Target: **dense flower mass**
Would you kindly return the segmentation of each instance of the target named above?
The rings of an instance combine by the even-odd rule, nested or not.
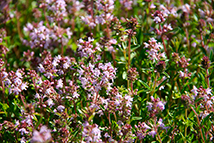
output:
[[[31,142],[35,143],[38,142],[50,142],[51,140],[51,135],[50,130],[48,130],[46,126],[42,126],[39,132],[36,130],[33,132],[33,136]]]
[[[153,38],[152,38],[148,41],[149,43],[144,42],[146,43],[144,43],[145,47],[145,48],[149,49],[147,51],[149,55],[148,55],[151,60],[154,61],[158,61],[164,58],[166,58],[165,53],[163,52],[161,52],[162,46],[160,42],[158,43],[157,44],[157,40]]]
[[[70,30],[70,28],[64,29],[59,27],[54,24],[53,27],[49,28],[45,26],[43,21],[41,21],[41,22],[34,26],[30,23],[27,24],[25,28],[24,26],[24,30],[27,34],[28,32],[31,39],[30,41],[23,40],[23,43],[31,47],[32,48],[37,48],[37,47],[46,49],[51,48],[55,45],[57,44],[58,46],[59,44],[66,45],[68,41],[68,39],[64,37],[63,38],[63,34],[67,34],[69,39],[71,37],[72,33]]]
[[[101,136],[101,132],[99,128],[98,129],[98,125],[94,124],[93,125],[89,125],[89,123],[87,122],[82,125],[84,126],[82,135],[85,139],[86,143],[94,142],[95,143],[102,142],[101,138],[100,140]]]
[[[214,98],[213,94],[214,78],[214,29],[214,9],[212,1],[189,0],[183,1],[124,0],[17,0],[0,1],[0,142],[43,143],[111,143],[172,142],[185,143],[196,142],[209,143],[214,142]]]

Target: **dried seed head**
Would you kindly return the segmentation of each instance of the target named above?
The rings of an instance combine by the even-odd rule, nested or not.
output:
[[[137,25],[138,25],[138,23],[137,19],[132,17],[131,19],[127,19],[127,25],[126,23],[127,28],[129,28],[135,30]]]
[[[163,72],[164,71],[166,66],[165,61],[159,61],[157,65],[156,66],[156,70],[159,72]]]
[[[201,63],[203,68],[206,69],[208,69],[210,66],[210,62],[208,57],[206,56],[204,56]]]
[[[130,68],[128,71],[128,80],[132,81],[132,82],[136,80],[137,78],[135,77],[139,74],[138,73],[136,70],[138,69],[134,68]]]

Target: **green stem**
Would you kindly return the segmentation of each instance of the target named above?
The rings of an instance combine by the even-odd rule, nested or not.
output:
[[[127,76],[128,74],[128,70],[130,69],[131,61],[131,56],[130,58],[131,50],[131,36],[129,36],[128,43],[128,63]],[[130,82],[127,78],[127,88],[129,88],[130,84]]]
[[[188,29],[186,27],[185,29],[186,37],[187,43],[189,54],[191,53],[191,48],[190,44],[189,37]]]
[[[155,88],[156,88],[157,81],[156,81],[158,76],[156,75],[154,80],[153,89],[151,93],[151,95],[152,97],[155,92]]]
[[[160,143],[162,143],[162,141],[158,132],[158,128],[156,124],[157,120],[157,118],[156,116],[154,124],[156,133],[157,133],[158,141],[159,139]]]
[[[199,118],[197,113],[192,106],[191,108],[196,116],[199,128],[200,133],[202,140],[203,143],[205,143],[205,142],[202,131]]]
[[[187,126],[185,126],[185,139],[187,136]],[[187,120],[187,109],[185,109],[185,117]],[[186,138],[184,142],[185,143],[186,143]]]

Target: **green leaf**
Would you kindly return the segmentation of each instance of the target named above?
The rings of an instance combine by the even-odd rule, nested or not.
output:
[[[205,125],[211,117],[211,115],[212,117],[214,113],[212,111],[210,114],[205,117],[202,121],[202,125]]]
[[[133,51],[137,50],[140,46],[140,45],[137,46],[131,49],[131,51]]]
[[[166,83],[168,79],[165,79],[162,83],[157,86],[159,87],[156,87],[156,91],[158,91],[160,87]]]
[[[0,103],[1,104],[3,109],[6,116],[8,115],[7,111],[6,111],[9,107],[6,103],[2,104],[4,103]]]
[[[93,112],[93,113],[88,119],[89,123],[92,119],[93,121],[94,115],[95,117],[95,112]],[[95,109],[94,108],[94,110],[95,110]]]
[[[125,70],[122,75],[123,80],[124,79],[127,79],[127,72]]]
[[[137,45],[137,40],[135,36],[133,38],[133,44],[136,45]]]
[[[126,49],[127,47],[126,43],[124,42],[122,42],[122,45],[123,49]]]
[[[0,112],[0,114],[5,114],[5,112]]]
[[[81,128],[76,128],[76,129],[73,134],[70,140],[70,141],[73,140],[73,139],[78,133],[80,129]]]
[[[200,48],[203,53],[203,54],[207,56],[207,53],[205,49],[201,46],[198,48]]]
[[[203,98],[203,97],[196,99],[195,102],[196,103],[204,99]]]
[[[170,78],[169,74],[165,72],[162,73],[168,78]]]
[[[194,13],[193,17],[195,21],[198,21],[197,15],[195,14]]]
[[[211,49],[209,58],[210,60],[211,62],[212,60],[213,54],[213,50]]]
[[[139,80],[140,83],[144,85],[143,86],[150,90],[151,90],[149,86],[148,87],[147,83],[143,82],[145,81]]]
[[[141,120],[143,118],[141,117],[133,116],[135,117],[132,117],[131,121],[132,119],[132,121],[137,120]]]
[[[37,121],[37,125],[36,123],[35,129],[37,129],[40,124],[41,124],[42,120],[43,117],[41,115],[38,123]]]
[[[191,111],[188,116],[188,118],[191,118],[195,116],[193,115],[195,115],[193,111]]]

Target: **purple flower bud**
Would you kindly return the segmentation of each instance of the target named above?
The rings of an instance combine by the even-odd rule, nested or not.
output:
[[[63,105],[59,105],[57,108],[57,109],[59,112],[63,112],[65,108]]]
[[[148,133],[148,134],[154,138],[155,135],[157,134],[156,131],[153,130]]]
[[[160,102],[157,102],[157,107],[161,108],[160,109],[160,110],[164,110],[165,108],[165,107],[162,101],[158,101]]]

